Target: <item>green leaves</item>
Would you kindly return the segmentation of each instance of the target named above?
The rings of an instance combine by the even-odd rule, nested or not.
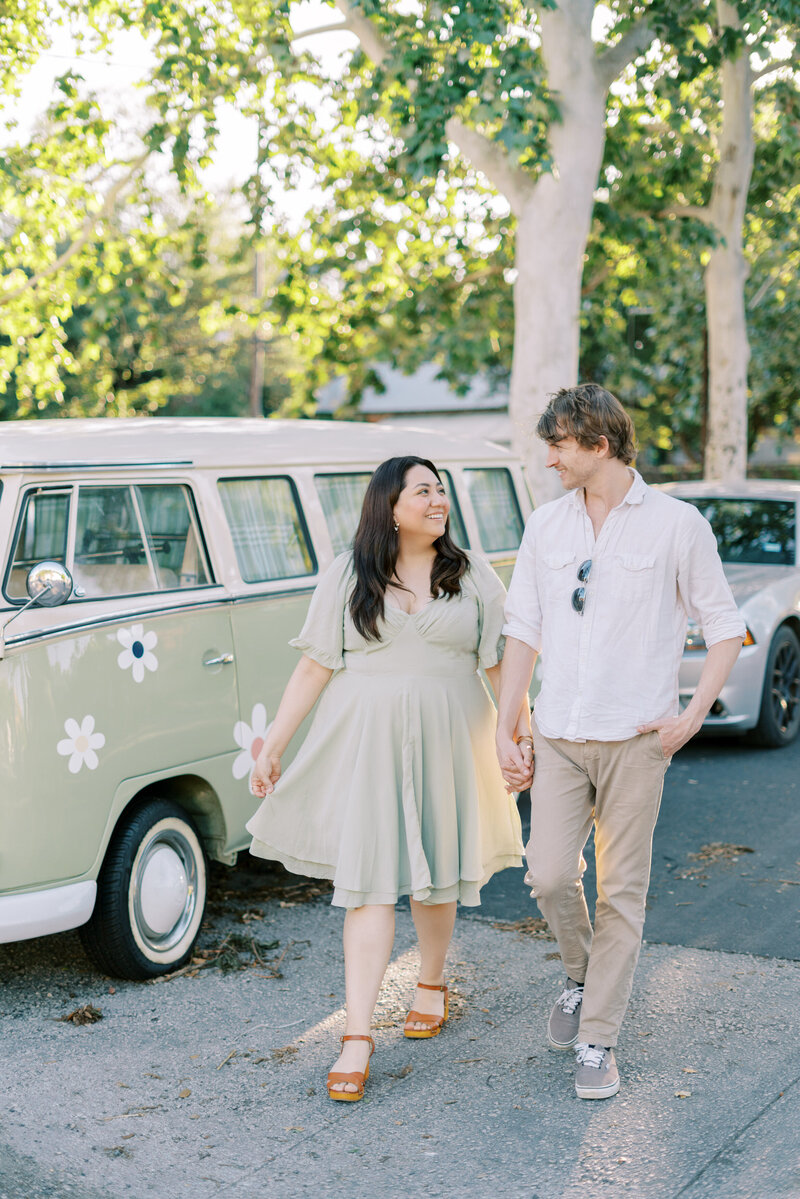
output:
[[[274,384],[265,406],[309,412],[315,390],[335,374],[345,374],[352,400],[373,380],[373,363],[384,360],[409,371],[429,360],[459,389],[478,371],[504,379],[512,368],[514,229],[508,203],[456,150],[452,130],[464,126],[512,173],[533,184],[551,168],[550,136],[562,99],[551,91],[541,50],[541,14],[558,6],[521,0],[359,0],[347,19],[362,31],[362,43],[335,62],[293,31],[288,0],[67,0],[57,15],[67,26],[78,15],[95,44],[109,44],[119,29],[139,31],[153,62],[142,84],[143,114],[125,128],[75,70],[61,76],[52,106],[27,144],[9,143],[0,170],[0,303],[3,313],[0,370],[6,415],[71,412],[243,409],[254,330],[266,341]],[[700,217],[713,189],[720,113],[717,73],[724,59],[748,51],[762,63],[797,25],[796,0],[738,4],[743,30],[719,30],[712,0],[612,0],[603,6],[597,58],[646,21],[660,40],[625,70],[609,96],[606,150],[585,266],[582,308],[582,373],[605,380],[635,403],[642,437],[662,452],[679,443],[694,455],[702,435],[705,376],[702,268],[716,235]],[[800,125],[796,80],[777,74],[756,90],[756,165],[748,222],[755,417],[764,424],[795,411],[790,370],[798,297],[794,176]],[[220,139],[220,108],[232,104],[260,126],[258,164],[243,190],[246,218],[214,217],[199,180]],[[49,42],[55,18],[36,0],[20,0],[13,13],[0,12],[0,73],[9,96]],[[253,300],[249,273],[256,249],[268,245],[272,259],[264,300]],[[335,23],[339,9],[330,2],[323,24]],[[219,222],[231,222],[231,237],[222,237]]]

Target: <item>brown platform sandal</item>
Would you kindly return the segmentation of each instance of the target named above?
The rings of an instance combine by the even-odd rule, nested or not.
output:
[[[327,1083],[328,1095],[331,1099],[351,1102],[360,1100],[364,1094],[365,1083],[369,1076],[369,1059],[364,1072],[342,1072],[330,1071],[327,1076]],[[342,1036],[340,1041],[366,1041],[370,1043],[370,1058],[374,1052],[375,1046],[373,1038],[368,1035],[351,1034]],[[357,1087],[357,1091],[335,1090],[331,1089],[333,1085],[338,1083],[351,1084]]]
[[[442,1016],[434,1016],[428,1013],[420,1013],[413,1009],[407,1013],[404,1029],[404,1036],[408,1038],[421,1039],[434,1037],[438,1035],[444,1023],[448,1019],[449,1009],[449,997],[447,985],[443,984],[432,985],[419,982],[417,986],[422,989],[444,992],[444,1011]],[[423,1023],[429,1026],[424,1029],[410,1029],[408,1024]]]

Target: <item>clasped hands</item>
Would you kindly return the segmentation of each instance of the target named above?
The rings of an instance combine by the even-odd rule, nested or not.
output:
[[[496,744],[498,761],[508,792],[519,792],[530,787],[533,779],[534,769],[534,753],[531,732],[516,733],[514,737],[509,737],[498,730]]]

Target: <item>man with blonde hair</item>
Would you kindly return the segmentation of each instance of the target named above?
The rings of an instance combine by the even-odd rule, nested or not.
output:
[[[533,717],[534,769],[527,882],[558,942],[567,981],[550,1015],[547,1037],[552,1048],[576,1051],[575,1089],[579,1098],[600,1099],[616,1094],[620,1085],[614,1050],[630,994],[641,942],[654,832],[666,769],[672,756],[697,732],[736,660],[746,629],[726,581],[711,527],[695,507],[647,486],[631,465],[636,451],[632,421],[617,399],[598,384],[584,384],[553,395],[536,428],[548,447],[547,465],[558,472],[566,495],[536,509],[528,521],[508,594],[497,733],[498,758],[508,781],[517,780],[527,767],[522,748],[514,742],[515,723],[540,652],[543,678]],[[689,616],[701,625],[709,653],[689,706],[679,713],[678,674]],[[583,891],[584,847],[594,825],[598,899],[592,928]]]

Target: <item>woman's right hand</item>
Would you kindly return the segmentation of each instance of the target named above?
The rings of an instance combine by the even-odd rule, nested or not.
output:
[[[251,775],[250,784],[251,793],[258,798],[264,798],[267,794],[271,794],[281,774],[280,754],[273,751],[265,744],[262,748],[257,758]]]

